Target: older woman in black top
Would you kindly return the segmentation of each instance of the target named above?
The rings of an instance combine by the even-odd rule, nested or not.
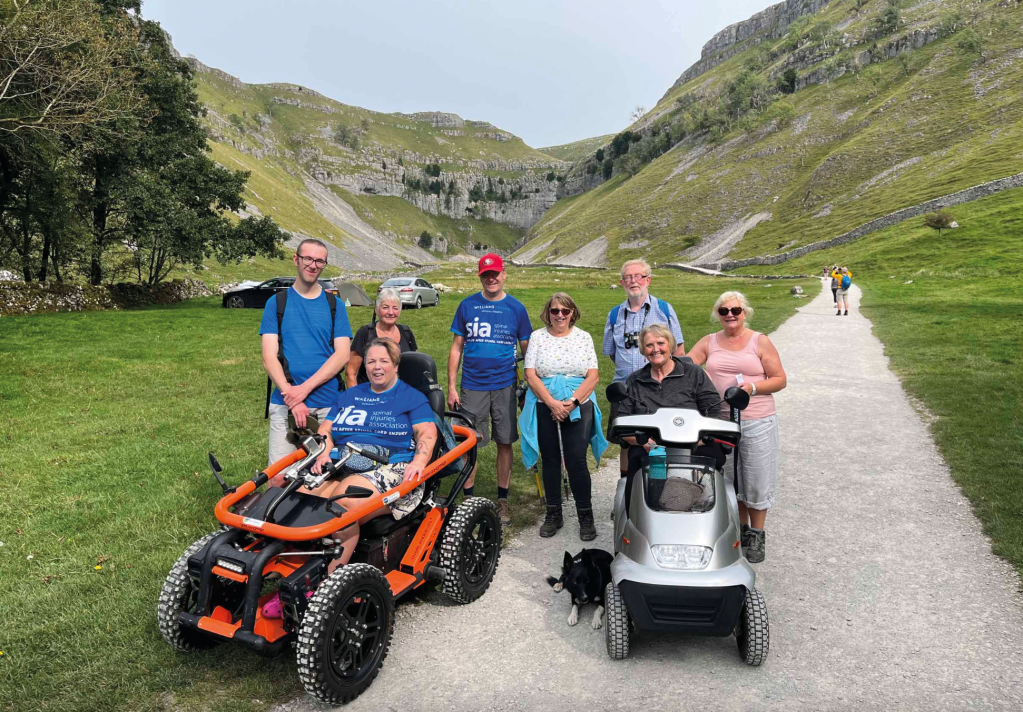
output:
[[[346,381],[348,389],[368,381],[364,365],[365,352],[368,345],[377,338],[387,338],[397,344],[401,353],[418,350],[416,340],[411,328],[398,322],[402,307],[400,297],[397,291],[391,288],[380,290],[376,300],[375,306],[376,322],[361,327],[356,333],[351,346],[351,353],[346,372]]]

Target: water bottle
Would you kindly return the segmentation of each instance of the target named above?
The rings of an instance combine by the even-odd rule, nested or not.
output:
[[[648,477],[651,479],[666,479],[666,453],[665,448],[659,446],[650,450],[648,454],[649,461],[648,470]]]

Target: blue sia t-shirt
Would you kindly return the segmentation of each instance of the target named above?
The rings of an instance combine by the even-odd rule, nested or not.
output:
[[[414,442],[412,425],[422,423],[435,423],[434,412],[423,394],[399,379],[393,387],[381,393],[374,392],[368,382],[341,392],[326,418],[332,422],[331,436],[337,448],[348,442],[371,445],[378,445],[390,450],[390,463],[410,462],[414,455]]]
[[[282,328],[283,350],[295,385],[299,385],[314,375],[333,354],[335,350],[331,342],[330,309],[324,291],[316,299],[305,299],[293,287],[289,287]],[[332,406],[337,399],[339,391],[337,380],[332,377],[311,392],[304,403],[310,408],[323,408]],[[273,295],[265,306],[259,333],[277,335],[277,295]],[[337,300],[333,333],[335,338],[353,337],[344,302]],[[276,387],[272,393],[271,402],[283,406],[285,401]]]
[[[528,340],[533,330],[525,307],[515,298],[507,294],[499,301],[489,301],[479,292],[463,300],[456,311],[451,327],[452,332],[465,338],[461,385],[463,389],[486,391],[502,389],[515,383],[515,345],[517,341]]]

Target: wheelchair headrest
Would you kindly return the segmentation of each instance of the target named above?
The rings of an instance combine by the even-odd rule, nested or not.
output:
[[[398,371],[398,376],[402,381],[425,394],[429,392],[431,385],[437,384],[437,369],[434,360],[427,354],[420,352],[406,352],[401,354]]]

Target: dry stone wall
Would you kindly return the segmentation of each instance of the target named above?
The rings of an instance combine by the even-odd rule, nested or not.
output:
[[[908,207],[871,221],[832,239],[813,243],[779,254],[697,265],[706,269],[728,270],[755,265],[775,265],[817,251],[848,243],[866,235],[919,216],[939,210],[983,198],[1005,190],[1023,187],[1023,172],[1015,175],[989,182],[931,200],[914,206]]]

